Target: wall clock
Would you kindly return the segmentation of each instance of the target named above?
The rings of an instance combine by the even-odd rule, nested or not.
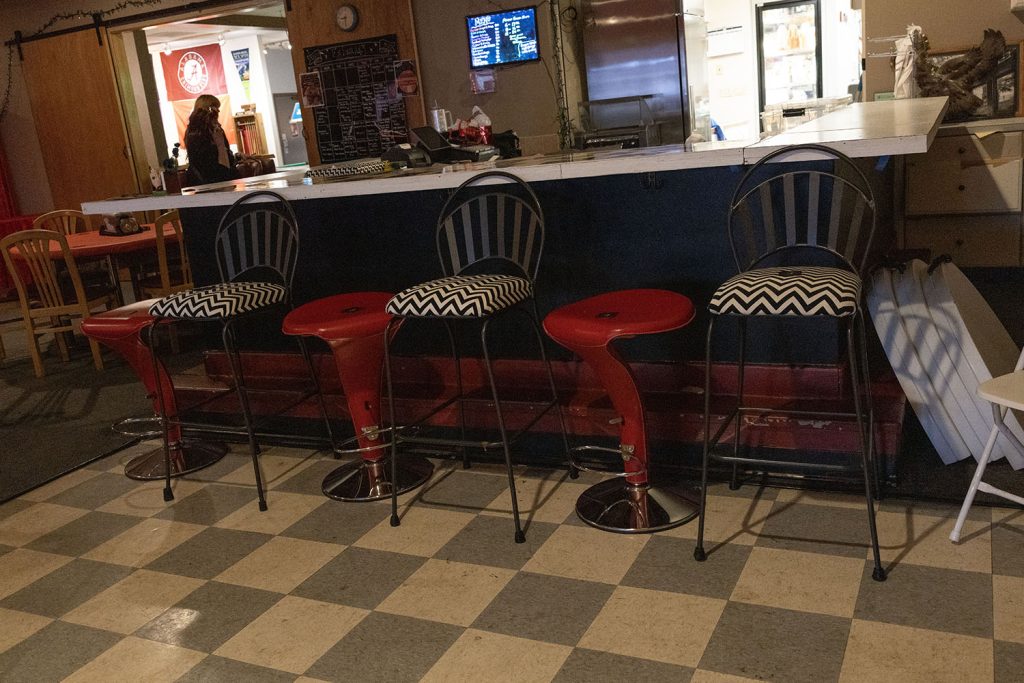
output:
[[[336,16],[336,23],[341,30],[346,32],[354,30],[357,27],[359,18],[357,8],[350,4],[344,4],[337,9]]]

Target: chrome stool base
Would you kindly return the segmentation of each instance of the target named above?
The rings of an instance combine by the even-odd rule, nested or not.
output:
[[[348,501],[373,501],[390,497],[392,493],[390,460],[386,457],[375,462],[371,462],[360,459],[347,463],[329,473],[323,481],[322,490],[324,495],[335,500]],[[429,460],[421,456],[405,455],[397,461],[397,492],[401,494],[416,488],[426,482],[433,473],[434,466]]]
[[[170,452],[171,477],[176,477],[200,470],[216,463],[228,452],[228,448],[224,443],[185,438],[183,441],[170,445]],[[162,446],[136,457],[126,463],[124,472],[126,477],[136,480],[157,480],[166,478],[165,458]]]
[[[699,510],[699,489],[686,487],[681,485],[670,486],[632,485],[622,479],[618,478],[604,481],[593,486],[582,493],[576,504],[576,513],[582,521],[591,526],[606,531],[622,533],[647,533],[665,530],[684,524],[696,518]]]

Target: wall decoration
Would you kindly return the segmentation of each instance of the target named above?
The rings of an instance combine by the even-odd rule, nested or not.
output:
[[[986,30],[983,41],[978,47],[953,50],[932,50],[926,36],[916,31],[913,37],[918,63],[914,71],[922,96],[947,95],[951,98],[945,121],[955,121],[1018,116],[1024,115],[1024,90],[1021,83],[1024,72],[1021,61],[1024,56],[1024,44],[1006,42],[998,31]]]
[[[484,68],[470,71],[471,89],[473,94],[483,94],[496,92],[496,76],[494,68]]]
[[[228,92],[220,45],[215,43],[172,51],[170,54],[160,53],[161,63],[170,101],[189,99],[193,100],[201,94],[211,94],[219,97]]]
[[[246,99],[251,101],[250,80],[250,64],[249,47],[236,50],[232,50],[231,53],[236,69],[242,84]]]
[[[394,71],[396,75],[395,84],[398,92],[405,96],[413,96],[419,94],[419,83],[415,60],[401,60],[394,63]]]
[[[313,108],[313,129],[316,139],[321,163],[332,163],[365,157],[378,157],[393,145],[408,140],[405,99],[397,90],[395,65],[399,60],[397,35],[388,35],[368,39],[304,48],[305,67],[310,72],[318,72],[322,82],[323,106]]]
[[[307,72],[300,74],[302,105],[305,107],[320,107],[324,104],[322,79],[319,72]]]

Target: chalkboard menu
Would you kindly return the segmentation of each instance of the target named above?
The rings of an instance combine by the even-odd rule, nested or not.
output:
[[[332,163],[365,157],[378,157],[396,143],[409,141],[404,98],[397,88],[395,66],[399,59],[397,35],[389,35],[362,40],[304,48],[305,70],[319,72],[322,80],[323,100],[322,106],[313,107],[314,127],[321,163]]]

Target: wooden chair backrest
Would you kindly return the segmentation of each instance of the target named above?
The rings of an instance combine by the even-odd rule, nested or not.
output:
[[[52,230],[27,230],[13,233],[0,240],[0,250],[7,268],[10,273],[19,296],[24,317],[42,318],[79,311],[87,302],[79,273],[64,235]],[[71,282],[75,300],[68,301],[58,279],[57,261],[50,258],[50,243],[59,242],[65,267]],[[29,285],[22,277],[22,268],[30,275],[33,288],[34,299],[30,296]],[[13,255],[15,250],[19,254],[16,261]]]
[[[76,210],[56,210],[38,216],[33,222],[33,229],[43,229],[57,231],[64,235],[74,234],[88,230],[88,224],[83,212]]]
[[[171,210],[157,217],[154,224],[158,261],[158,266],[163,294],[167,295],[179,290],[192,288],[192,275],[183,237],[180,219],[177,210]],[[172,286],[171,269],[172,265],[168,257],[168,246],[178,251],[179,260],[173,264],[175,269],[180,269],[181,278],[179,284]],[[173,245],[168,245],[163,233],[167,225],[172,225],[178,241]]]

